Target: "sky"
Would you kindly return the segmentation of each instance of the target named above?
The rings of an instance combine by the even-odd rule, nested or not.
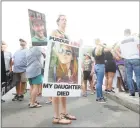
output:
[[[13,53],[19,48],[19,38],[24,38],[29,44],[31,41],[30,29],[29,24],[28,9],[29,9],[43,13],[46,15],[46,24],[48,36],[56,27],[57,29],[56,20],[59,14],[65,14],[67,17],[67,25],[66,32],[72,40],[78,41],[76,40],[83,39],[83,45],[88,47],[89,46],[93,46],[95,38],[100,38],[103,43],[112,44],[119,41],[123,38],[123,33],[124,29],[129,28],[132,30],[132,33],[139,33],[139,2],[134,1],[134,2],[130,1],[124,2],[97,2],[76,2],[70,1],[66,2],[60,1],[62,2],[53,2],[49,1],[33,2],[20,2],[2,2],[2,40],[6,42],[8,45],[9,50]]]

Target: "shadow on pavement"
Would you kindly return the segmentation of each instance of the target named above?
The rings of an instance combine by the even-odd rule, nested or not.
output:
[[[128,111],[128,110],[120,108],[119,106],[106,105],[104,105],[104,108],[107,108],[112,111],[119,112],[124,111]]]

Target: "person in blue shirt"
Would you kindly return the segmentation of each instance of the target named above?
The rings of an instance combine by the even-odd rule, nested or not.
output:
[[[17,100],[22,101],[24,97],[24,92],[26,84],[27,81],[25,72],[26,70],[27,65],[26,58],[27,45],[26,41],[22,40],[24,39],[19,39],[20,45],[21,48],[14,53],[13,58],[13,82],[16,86],[16,94],[14,98],[13,97],[12,101],[16,101]]]

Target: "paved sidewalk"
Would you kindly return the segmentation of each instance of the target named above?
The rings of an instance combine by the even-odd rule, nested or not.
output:
[[[96,96],[94,95],[88,95],[88,97],[84,98],[85,97],[73,98],[68,98],[67,101],[68,112],[75,115],[77,118],[77,120],[72,122],[72,124],[68,125],[53,125],[52,122],[53,113],[53,109],[52,105],[48,105],[44,103],[48,100],[47,99],[46,97],[38,97],[38,101],[44,106],[41,108],[36,108],[34,109],[28,108],[29,96],[29,92],[25,94],[25,98],[23,102],[18,101],[12,102],[11,99],[13,98],[12,93],[16,92],[14,87],[9,93],[4,96],[3,95],[3,99],[7,101],[6,102],[2,104],[2,127],[67,127],[65,128],[72,127],[139,127],[139,114],[136,113],[117,103],[109,99],[108,98],[107,103],[103,104],[100,104],[96,102]]]
[[[137,96],[133,97],[129,96],[129,93],[123,92],[118,92],[116,88],[115,90],[115,93],[106,93],[104,90],[104,95],[114,101],[115,101],[120,104],[133,111],[137,113],[140,113],[140,99],[138,94],[137,91],[135,95]]]

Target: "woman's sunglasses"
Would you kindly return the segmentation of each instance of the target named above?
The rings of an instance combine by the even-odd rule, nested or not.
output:
[[[59,49],[58,51],[60,54],[71,55],[72,53],[73,52],[69,50]]]

